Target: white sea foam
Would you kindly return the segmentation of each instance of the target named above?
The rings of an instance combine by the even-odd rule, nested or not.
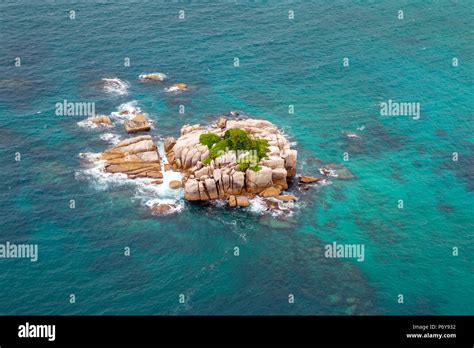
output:
[[[267,198],[265,199],[259,196],[255,196],[255,197],[249,200],[250,204],[248,208],[245,208],[249,211],[256,214],[261,215],[269,214],[275,217],[283,216],[292,216],[295,210],[301,208],[302,204],[298,202],[285,202],[278,200],[274,198]],[[278,204],[278,209],[272,209],[267,206],[266,200],[271,201]]]
[[[122,80],[118,78],[102,78],[104,91],[107,93],[115,95],[127,95],[128,93],[129,83],[126,81]]]
[[[138,199],[144,205],[151,207],[156,204],[168,204],[176,206],[170,212],[176,213],[181,211],[185,208],[184,199],[184,189],[182,188],[173,189],[169,187],[169,183],[174,180],[181,181],[182,177],[182,174],[171,170],[163,172],[162,184],[152,184],[150,183],[156,179],[137,179],[140,180],[146,180],[143,185],[138,185],[134,199]],[[159,154],[164,154],[164,145],[162,141],[157,143]],[[162,166],[168,163],[166,156],[163,156],[162,161]]]
[[[226,200],[220,199],[215,199],[210,201],[212,205],[218,208],[223,208],[227,207],[228,203]]]
[[[285,214],[287,216],[292,216],[295,210],[298,203],[296,202],[291,201],[289,202],[278,201],[279,211],[277,211],[279,215]],[[276,198],[275,201],[277,201]]]
[[[182,83],[178,83],[166,88],[164,88],[165,92],[172,92],[179,93],[187,90],[188,88],[188,86],[186,84]]]
[[[141,108],[137,106],[139,105],[138,104],[136,100],[133,100],[119,105],[116,112],[112,112],[111,115],[112,117],[120,119],[129,119],[133,117],[135,115],[142,112]]]
[[[104,133],[100,135],[100,137],[101,139],[110,143],[114,145],[120,142],[121,140],[120,136],[118,134],[110,133]]]
[[[87,153],[82,153],[78,156],[92,163],[84,168],[76,171],[75,175],[76,179],[89,181],[93,187],[99,190],[104,191],[116,186],[129,185],[133,185],[133,180],[127,178],[127,174],[117,173],[107,173],[104,169],[105,165],[105,161],[97,161],[97,157],[101,154]]]
[[[89,162],[93,162],[98,160],[98,158],[100,155],[100,153],[79,153],[79,156],[80,158]]]
[[[332,181],[325,179],[324,179],[320,181],[319,180],[318,185],[331,185],[332,183]]]
[[[166,215],[173,213],[179,213],[185,209],[184,188],[173,189],[169,187],[169,183],[174,180],[181,181],[183,175],[179,172],[170,171],[162,171],[163,175],[162,184],[152,184],[157,179],[145,178],[140,178],[132,179],[128,178],[126,174],[118,173],[108,173],[104,171],[105,161],[97,161],[99,153],[81,153],[79,156],[83,159],[88,161],[90,165],[77,171],[75,175],[78,180],[88,180],[97,190],[108,190],[120,186],[129,186],[134,188],[135,193],[131,200],[138,201],[144,206],[151,208],[157,204],[171,204],[173,207]],[[259,215],[270,214],[275,217],[282,216],[291,216],[295,210],[301,207],[301,202],[285,202],[270,198],[265,199],[259,196],[256,196],[249,200],[250,204],[246,210]],[[119,141],[118,136],[111,133],[106,133],[101,136],[104,140],[112,141]],[[224,200],[216,200],[211,203],[217,208],[227,208],[227,202]],[[265,200],[270,200],[278,204],[279,209],[269,209]],[[157,143],[159,153],[164,155],[164,143],[161,141]],[[162,165],[167,164],[166,156],[162,156]]]
[[[179,92],[180,90],[180,88],[176,86],[171,86],[167,88],[165,88],[165,91],[170,93],[171,92]]]
[[[323,175],[325,175],[333,177],[338,177],[337,171],[335,169],[319,168],[319,172]]]
[[[93,129],[98,128],[99,125],[92,122],[86,119],[84,120],[82,120],[76,123],[79,127],[86,128],[88,128]]]
[[[181,173],[175,172],[171,171],[163,171],[163,184],[150,184],[157,179],[133,179],[139,182],[142,181],[144,185],[138,185],[136,194],[135,198],[141,199],[143,204],[150,205],[146,202],[152,201],[157,204],[156,200],[163,201],[163,203],[175,203],[179,201],[183,198],[184,193],[182,188],[175,189],[169,188],[169,182],[173,180],[181,180]]]
[[[163,184],[152,184],[157,179],[147,178],[140,178],[132,179],[128,178],[126,174],[120,173],[107,173],[104,169],[106,161],[96,161],[100,154],[94,153],[82,153],[78,155],[83,159],[88,161],[90,165],[75,172],[76,179],[89,181],[97,190],[105,191],[120,186],[129,186],[134,188],[135,193],[131,200],[138,201],[144,206],[151,207],[156,204],[169,204],[174,206],[168,213],[176,213],[182,211],[185,207],[184,198],[184,188],[172,189],[168,186],[171,180],[181,180],[182,176],[180,172],[168,171],[163,171]],[[158,142],[158,147],[161,154],[164,153],[164,147],[162,142]],[[165,156],[162,160],[162,165],[168,162]]]
[[[249,200],[250,206],[246,209],[249,211],[257,214],[262,215],[266,212],[268,208],[264,200],[264,199],[259,196],[255,196],[254,198],[250,199]]]
[[[120,104],[116,111],[112,112],[110,116],[116,122],[122,124],[127,120],[131,120],[137,115],[143,113],[142,109],[138,105],[136,99],[126,103]],[[147,117],[151,128],[154,128],[155,121]]]
[[[85,119],[76,123],[79,127],[92,129],[101,128],[112,128],[115,126],[102,123],[100,124],[95,123],[87,119]]]
[[[146,200],[145,205],[152,209],[154,205],[159,204],[169,204],[172,208],[160,214],[161,215],[166,215],[175,214],[180,212],[184,210],[185,206],[184,202],[180,201],[176,201],[172,199],[152,199],[147,201]]]
[[[122,104],[118,106],[117,111],[111,113],[111,117],[114,121],[119,123],[122,124],[127,120],[134,118],[137,114],[142,113],[142,112],[141,108],[136,104],[138,104],[136,100],[132,100],[132,101],[125,103]]]

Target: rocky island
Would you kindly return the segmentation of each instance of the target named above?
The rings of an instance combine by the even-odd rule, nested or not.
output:
[[[181,189],[184,200],[191,201],[201,201],[226,200],[229,207],[248,206],[253,198],[261,197],[269,209],[278,209],[280,204],[298,200],[294,195],[283,193],[288,187],[288,183],[296,174],[297,151],[291,148],[289,141],[277,127],[267,120],[234,116],[228,118],[221,116],[214,123],[207,127],[199,125],[184,125],[178,138],[170,137],[157,144],[151,135],[140,135],[120,141],[103,152],[83,157],[101,164],[102,172],[110,174],[125,174],[128,179],[150,179],[141,184],[152,185],[165,185],[171,190]],[[163,215],[174,206],[167,203],[166,208],[158,204],[151,207],[153,211]],[[166,171],[173,175],[172,179],[166,180]],[[127,129],[129,121],[122,121]],[[134,120],[137,116],[132,113],[130,119]]]
[[[181,128],[179,137],[159,138],[149,134],[136,136],[122,140],[120,134],[108,133],[101,135],[101,139],[110,141],[113,145],[101,153],[84,153],[79,156],[93,163],[93,168],[86,169],[87,174],[115,182],[133,183],[140,187],[141,194],[146,191],[147,200],[144,204],[150,207],[155,214],[164,215],[183,209],[184,201],[215,202],[226,202],[229,207],[246,207],[255,203],[256,210],[269,210],[278,214],[291,211],[299,198],[290,193],[299,193],[315,183],[322,184],[326,183],[325,177],[351,178],[350,172],[344,172],[345,167],[327,166],[320,167],[321,175],[315,176],[300,175],[295,181],[297,166],[297,153],[281,130],[270,121],[244,116],[235,110],[225,115],[218,117],[210,125],[186,124]],[[117,124],[121,124],[126,134],[151,132],[154,128],[148,114],[144,112],[133,101],[119,106],[117,111],[110,114],[91,117],[78,123],[82,127],[103,129],[114,128]],[[163,82],[167,77],[163,72],[139,75],[141,81]],[[184,92],[189,86],[184,83],[174,83],[164,91]]]
[[[287,179],[296,175],[296,165],[297,151],[291,149],[288,141],[274,124],[268,121],[259,119],[228,120],[222,116],[209,130],[199,125],[184,125],[181,130],[181,135],[178,139],[170,138],[165,139],[164,149],[168,160],[173,170],[183,172],[184,196],[187,201],[204,201],[216,199],[226,199],[231,207],[238,205],[245,206],[249,204],[248,199],[258,195],[265,197],[279,197],[283,200],[293,199],[293,197],[281,197],[281,191],[288,188]]]

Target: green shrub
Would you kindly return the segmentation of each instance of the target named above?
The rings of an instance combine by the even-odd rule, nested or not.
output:
[[[243,172],[245,172],[249,167],[249,163],[241,161],[238,164],[239,170]]]
[[[251,164],[243,161],[238,163],[238,167],[240,171],[244,172],[248,169],[249,169],[256,172],[260,171],[263,168],[257,165],[251,166]]]
[[[255,141],[256,143],[255,148],[256,146],[257,155],[259,159],[265,158],[268,150],[268,141],[265,139],[256,139]]]
[[[238,151],[250,151],[256,154],[257,163],[263,158],[265,158],[268,150],[268,141],[264,139],[255,139],[251,138],[249,133],[244,130],[237,128],[226,130],[222,140],[217,134],[210,132],[201,134],[199,140],[201,144],[209,146],[209,156],[201,162],[205,165],[209,165],[211,161],[229,150]],[[258,171],[262,168],[254,164],[254,161],[250,161],[251,158],[244,158],[238,161],[238,167],[240,171],[246,171],[249,167],[251,170]]]
[[[206,145],[207,145],[208,148],[211,149],[213,145],[221,140],[221,139],[217,134],[210,132],[206,133],[204,133],[200,135],[199,140],[201,144]]]
[[[233,128],[235,129],[230,129],[225,132],[224,137],[228,144],[230,149],[235,150],[250,150],[254,149],[254,145],[252,140],[247,132],[243,130],[238,128]]]
[[[232,150],[232,149],[229,145],[226,139],[222,139],[212,147],[209,151],[209,157],[212,159],[214,159],[218,157],[224,153],[228,150]]]

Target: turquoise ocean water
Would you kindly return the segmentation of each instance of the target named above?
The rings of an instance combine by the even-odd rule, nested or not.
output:
[[[473,1],[429,1],[203,2],[47,1],[19,2],[1,1],[0,6],[0,156],[2,167],[0,198],[0,242],[38,243],[40,260],[0,259],[0,315],[26,314],[297,314],[431,314],[435,315],[474,314],[474,204],[473,81],[474,62]],[[55,116],[55,104],[64,100],[96,103],[96,112],[109,114],[121,104],[135,100],[155,123],[154,137],[177,136],[183,123],[208,123],[221,113],[237,110],[275,122],[297,144],[299,173],[316,174],[321,163],[344,163],[356,177],[351,180],[332,180],[332,184],[297,193],[302,197],[294,215],[283,220],[255,212],[189,204],[177,215],[154,217],[136,196],[136,188],[125,185],[102,185],[81,175],[80,152],[101,152],[111,144],[99,137],[105,131],[78,127],[79,117]],[[324,258],[324,245],[334,242],[365,244],[365,262]],[[388,99],[421,103],[421,118],[379,116],[379,103]],[[108,95],[99,85],[103,77],[117,77],[130,83],[128,95]],[[137,75],[156,71],[168,74],[169,81],[162,83],[140,83]],[[176,81],[189,84],[189,91],[179,94],[166,93],[163,88]],[[348,139],[343,132],[358,132],[360,139]],[[177,20],[180,9],[185,9],[186,20]],[[179,304],[178,295],[185,294],[188,302]],[[187,106],[184,116],[177,111],[180,104]],[[288,294],[295,294],[295,304],[288,304]],[[126,246],[131,247],[131,257],[122,255]],[[343,67],[342,58],[349,57],[350,67]],[[76,10],[76,20],[69,19],[69,10]],[[69,294],[76,294],[76,304],[69,303]],[[295,20],[288,20],[288,10],[294,10]],[[295,114],[287,114],[289,104],[295,106]],[[240,247],[240,257],[232,255],[235,246]],[[452,152],[459,152],[459,161],[452,161]],[[452,247],[459,247],[459,256],[452,256]],[[404,304],[397,303],[397,295],[404,294]],[[452,66],[453,56],[459,58],[459,67]],[[404,10],[404,20],[397,19],[398,10]],[[69,209],[70,199],[76,200],[76,209]],[[404,209],[397,209],[398,199],[404,200]],[[130,58],[131,67],[124,67],[124,57]],[[21,67],[14,66],[16,56],[21,58]],[[127,136],[121,129],[114,129],[123,139]],[[240,68],[233,65],[235,57],[240,58]],[[348,151],[350,160],[343,162],[343,153]],[[21,161],[15,161],[16,152],[21,153]]]

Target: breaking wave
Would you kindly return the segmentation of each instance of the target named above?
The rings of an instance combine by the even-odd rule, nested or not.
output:
[[[104,92],[115,95],[127,95],[128,93],[129,86],[130,86],[128,82],[120,79],[118,78],[102,78]]]

